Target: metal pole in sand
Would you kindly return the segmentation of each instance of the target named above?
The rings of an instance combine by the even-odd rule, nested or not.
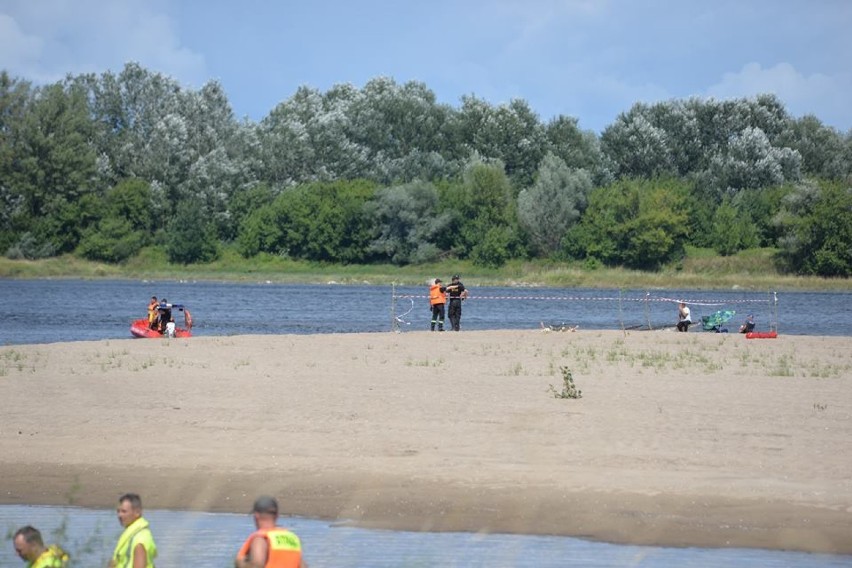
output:
[[[392,290],[391,313],[391,331],[399,333],[399,323],[396,316],[396,304],[395,281],[392,284]]]

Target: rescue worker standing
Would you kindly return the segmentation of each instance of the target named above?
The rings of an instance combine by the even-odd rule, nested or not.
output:
[[[118,520],[124,529],[118,540],[109,564],[109,568],[153,568],[157,550],[148,522],[142,515],[142,506],[141,499],[138,494],[129,493],[119,497],[119,505],[117,509]]]
[[[63,568],[69,560],[69,555],[57,545],[45,547],[41,534],[37,529],[31,526],[24,526],[15,532],[13,542],[15,550],[19,557],[26,562],[27,568]]]
[[[445,301],[446,287],[443,286],[441,279],[436,278],[430,287],[429,296],[431,315],[431,331],[435,331],[436,323],[439,332],[444,332],[445,308]]]
[[[252,512],[257,530],[249,536],[240,549],[234,562],[235,568],[308,568],[302,557],[301,542],[297,535],[286,529],[277,526],[278,504],[274,497],[262,496],[255,501]]]
[[[449,296],[449,302],[448,317],[453,331],[460,331],[460,322],[462,310],[462,301],[467,298],[468,293],[460,279],[459,275],[454,275],[451,280],[451,284],[445,288]]]

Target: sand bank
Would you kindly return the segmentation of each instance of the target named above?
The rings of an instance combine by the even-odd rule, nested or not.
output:
[[[852,338],[782,336],[775,340],[747,340],[738,334],[580,331],[573,334],[507,331],[299,336],[198,337],[187,340],[128,340],[0,347],[0,502],[112,507],[119,493],[139,491],[147,507],[243,512],[259,492],[276,494],[288,515],[354,520],[365,526],[431,531],[454,530],[568,535],[626,543],[686,546],[737,546],[852,553],[852,454]],[[562,366],[569,368],[582,399],[555,398],[563,386]]]

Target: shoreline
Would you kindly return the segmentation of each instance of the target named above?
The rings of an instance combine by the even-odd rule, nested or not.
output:
[[[570,333],[472,331],[460,333],[359,334],[205,337],[156,343],[134,339],[0,347],[0,471],[2,504],[113,507],[116,496],[130,490],[141,494],[146,508],[243,513],[259,493],[272,493],[280,499],[283,514],[392,530],[486,532],[569,536],[613,543],[670,546],[737,547],[852,554],[852,485],[847,447],[852,430],[852,337],[789,336],[766,342],[750,342],[732,334],[660,334],[590,331]],[[560,390],[560,366],[570,366],[582,399],[556,399],[548,389]]]
[[[523,495],[508,495],[501,489],[425,484],[373,475],[368,485],[354,480],[322,479],[319,485],[293,479],[270,482],[258,474],[236,475],[221,473],[204,477],[223,493],[203,501],[161,492],[162,483],[178,484],[185,489],[191,487],[198,472],[146,472],[145,479],[122,470],[97,472],[92,478],[86,470],[62,472],[61,480],[52,475],[43,476],[29,468],[18,477],[13,468],[1,467],[8,491],[0,498],[0,505],[65,506],[112,511],[117,497],[129,486],[140,492],[146,509],[246,514],[255,494],[275,494],[282,505],[282,519],[297,517],[370,529],[415,532],[456,532],[568,537],[611,544],[683,548],[749,548],[843,555],[852,555],[852,545],[848,543],[849,513],[780,502],[746,501],[709,495],[687,498],[625,493],[565,493],[555,496],[550,488],[525,489]],[[64,491],[26,490],[23,485],[44,484],[55,487],[70,478],[84,485],[91,480],[99,489],[79,492],[70,504]],[[107,490],[112,490],[111,499],[102,497]],[[341,511],[340,502],[348,503],[348,507]],[[570,508],[571,515],[561,513]]]

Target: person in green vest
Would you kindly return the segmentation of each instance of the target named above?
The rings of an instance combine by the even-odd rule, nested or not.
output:
[[[108,568],[153,568],[155,558],[157,554],[157,548],[147,520],[143,516],[141,496],[131,493],[120,496],[117,511],[118,519],[124,530],[119,538]]]
[[[17,530],[14,535],[13,542],[15,550],[19,557],[26,562],[27,568],[62,568],[66,566],[70,556],[57,545],[45,546],[40,532],[35,528],[28,525]]]

